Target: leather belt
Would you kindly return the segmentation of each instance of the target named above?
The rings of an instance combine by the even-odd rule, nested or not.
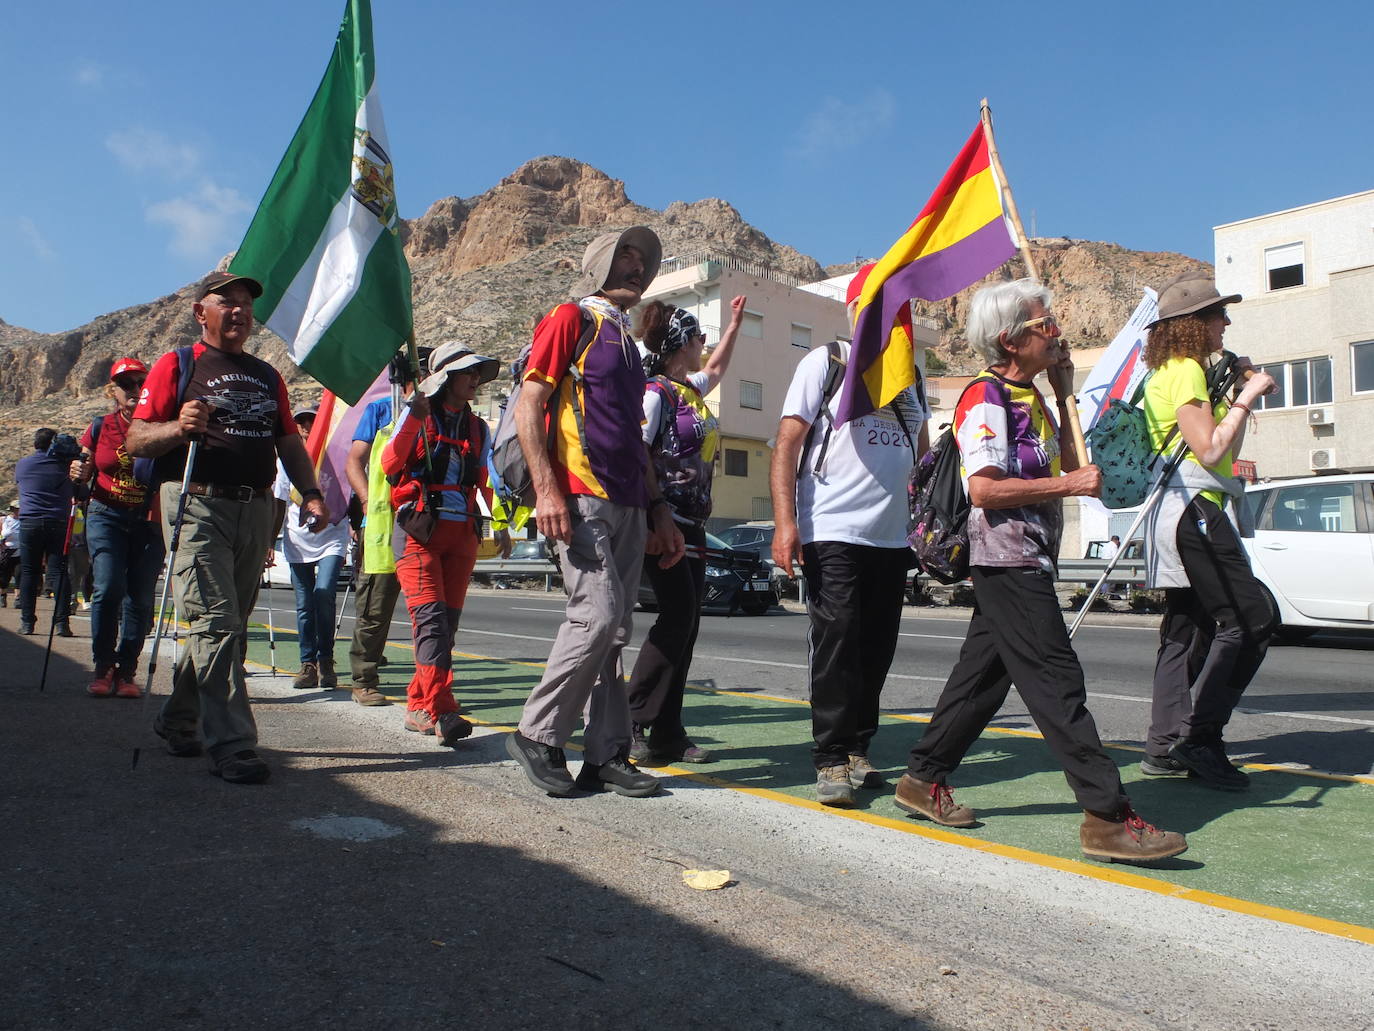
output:
[[[187,485],[187,493],[194,496],[237,501],[241,503],[247,503],[255,499],[266,498],[270,496],[269,488],[256,488],[244,485],[227,485],[196,483],[192,482]]]

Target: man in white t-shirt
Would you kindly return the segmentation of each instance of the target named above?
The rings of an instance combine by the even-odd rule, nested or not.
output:
[[[799,363],[784,403],[770,473],[775,527],[772,558],[792,576],[794,560],[801,563],[806,585],[809,619],[809,683],[813,722],[813,758],[818,774],[816,801],[836,807],[854,806],[856,788],[880,788],[885,781],[868,759],[868,747],[877,729],[880,696],[895,649],[909,561],[907,483],[913,464],[928,446],[929,409],[920,386],[908,388],[887,407],[843,425],[834,425],[832,413],[850,344],[816,348]],[[872,266],[866,266],[850,283],[848,300],[852,322],[858,291]]]

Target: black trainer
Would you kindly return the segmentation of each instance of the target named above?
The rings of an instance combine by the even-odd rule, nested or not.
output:
[[[657,793],[660,786],[658,778],[638,770],[623,753],[601,765],[584,762],[575,782],[577,788],[595,792],[609,790],[627,797],[647,797]]]
[[[434,731],[438,744],[448,747],[454,747],[458,741],[472,735],[473,725],[455,712],[441,714],[436,720]]]
[[[532,784],[552,795],[565,798],[574,791],[574,782],[567,770],[566,759],[563,749],[532,741],[516,731],[507,736],[506,747],[508,754],[520,764]]]
[[[1184,739],[1177,742],[1170,750],[1170,758],[1175,759],[1209,786],[1223,790],[1239,791],[1249,787],[1249,776],[1232,765],[1225,752],[1220,741],[1205,741]]]
[[[154,722],[153,726],[154,732],[166,742],[167,751],[172,755],[178,757],[195,757],[202,754],[203,747],[201,742],[194,731],[177,728],[167,727],[159,716]]]
[[[1190,773],[1189,768],[1181,762],[1168,755],[1151,755],[1147,753],[1139,765],[1141,773],[1147,776],[1161,778],[1186,778]]]

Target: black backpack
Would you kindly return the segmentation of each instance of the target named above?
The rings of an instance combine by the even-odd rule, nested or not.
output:
[[[915,553],[920,567],[926,574],[943,584],[957,583],[968,577],[970,565],[967,523],[971,506],[960,475],[961,456],[951,423],[913,469],[908,485],[910,520],[909,544]],[[964,391],[980,380],[994,381],[1003,394],[1003,405],[1009,404],[1010,397],[997,378],[980,375],[970,382]]]

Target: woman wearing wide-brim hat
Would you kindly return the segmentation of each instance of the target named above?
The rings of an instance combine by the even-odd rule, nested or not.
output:
[[[1227,508],[1244,520],[1243,485],[1232,473],[1254,401],[1276,389],[1273,378],[1255,370],[1233,401],[1212,403],[1206,378],[1209,357],[1220,352],[1228,320],[1226,307],[1242,300],[1240,294],[1221,296],[1210,273],[1197,269],[1174,277],[1159,290],[1159,318],[1150,325],[1143,358],[1152,372],[1145,389],[1144,408],[1154,448],[1164,448],[1173,431],[1189,448],[1146,523],[1148,586],[1165,590],[1166,602],[1154,680],[1152,721],[1141,772],[1154,776],[1196,776],[1217,789],[1243,790],[1249,778],[1229,762],[1221,736],[1232,712],[1262,662],[1278,618],[1265,591],[1254,576]]]
[[[496,377],[501,364],[455,341],[443,344],[430,355],[429,374],[419,385],[381,456],[382,467],[392,485],[392,504],[398,514],[395,534],[396,572],[411,617],[416,670],[409,685],[405,729],[435,736],[441,745],[450,746],[470,735],[473,726],[461,716],[452,691],[452,649],[482,533],[477,491],[485,491],[489,502],[490,427],[470,407],[478,387]],[[509,536],[503,531],[496,535],[503,556],[509,556]]]

